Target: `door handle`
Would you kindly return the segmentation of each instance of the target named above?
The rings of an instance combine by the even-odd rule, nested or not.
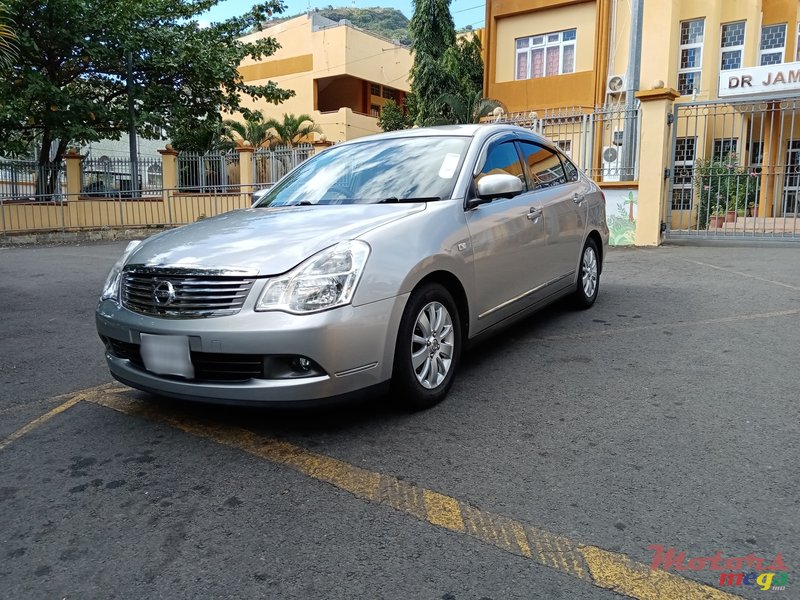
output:
[[[585,198],[585,194],[581,194],[575,193],[573,196],[573,200],[575,204],[579,205],[583,202]]]
[[[540,209],[535,207],[531,207],[528,214],[527,215],[527,219],[534,222],[540,218],[542,214],[542,210]]]

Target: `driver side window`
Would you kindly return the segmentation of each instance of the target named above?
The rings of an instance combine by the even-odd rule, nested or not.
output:
[[[510,174],[520,179],[525,187],[527,187],[523,170],[516,147],[513,141],[509,141],[494,145],[489,149],[483,166],[479,174],[475,176],[474,181],[476,186],[482,177],[492,174]]]

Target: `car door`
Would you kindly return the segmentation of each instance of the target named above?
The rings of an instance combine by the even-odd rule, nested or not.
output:
[[[545,244],[536,262],[542,265],[547,283],[557,287],[569,284],[572,280],[576,270],[586,228],[587,218],[587,187],[581,181],[573,164],[566,170],[558,151],[537,142],[525,140],[519,143],[532,193],[542,210]]]
[[[531,302],[530,293],[537,285],[537,273],[530,261],[536,252],[544,247],[544,231],[541,211],[535,198],[524,192],[510,198],[499,198],[466,211],[466,219],[472,248],[478,318],[482,329],[495,323],[526,307]],[[520,178],[527,191],[527,184],[515,139],[509,139],[489,144],[483,160],[479,160],[478,171],[474,178],[472,189],[473,198],[479,180],[488,174],[507,173]]]

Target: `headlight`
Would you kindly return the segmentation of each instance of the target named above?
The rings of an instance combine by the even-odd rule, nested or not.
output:
[[[256,311],[279,310],[294,313],[310,313],[350,304],[371,249],[365,242],[355,240],[341,242],[313,256],[290,272],[282,276],[269,280],[255,307]]]
[[[129,242],[122,256],[121,256],[111,269],[105,282],[100,300],[111,299],[119,302],[119,287],[122,269],[131,253],[142,242],[137,240]]]

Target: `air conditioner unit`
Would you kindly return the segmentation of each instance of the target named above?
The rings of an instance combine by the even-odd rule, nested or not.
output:
[[[620,181],[621,149],[616,146],[607,146],[603,148],[601,158],[601,169],[602,181],[613,182]]]
[[[620,94],[624,92],[626,87],[626,78],[622,75],[613,75],[608,77],[607,84],[607,94]]]

